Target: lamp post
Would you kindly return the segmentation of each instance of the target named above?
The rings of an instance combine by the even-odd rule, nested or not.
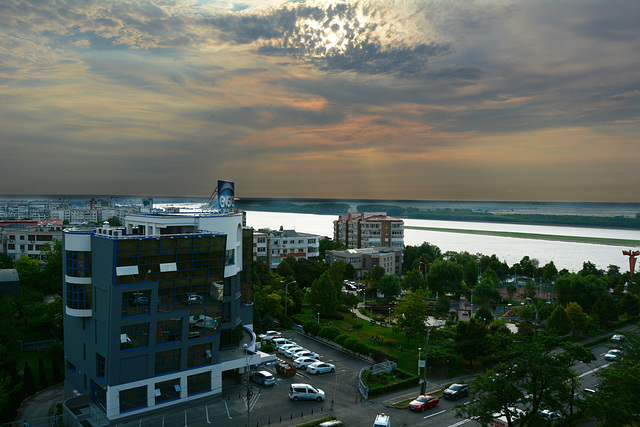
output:
[[[317,319],[319,325],[320,323],[320,314],[318,311],[317,315]]]
[[[287,313],[288,313],[287,309],[288,303],[288,285],[291,284],[296,283],[296,281],[292,281],[288,283],[286,283],[285,288],[285,318],[287,318]]]
[[[421,347],[419,347],[418,350],[418,377],[421,377],[420,373],[420,369],[421,353]]]
[[[421,394],[423,394],[426,392],[427,376],[428,367],[427,369],[428,347],[428,345],[430,333],[431,329],[436,325],[433,325],[427,329],[426,341],[425,350],[425,357],[424,362],[425,360],[424,371],[424,383],[423,381],[424,386],[424,390],[421,390]]]
[[[389,306],[388,311],[388,325],[390,328],[391,316],[391,309]]]
[[[538,315],[542,308],[546,305],[551,303],[550,301],[546,301],[536,310],[535,315],[535,332],[534,336],[537,337],[538,321]],[[531,298],[527,297],[526,299],[534,305],[534,310],[535,308],[535,304]]]
[[[245,367],[246,377],[247,389],[246,394],[247,400],[246,405],[247,403],[247,426],[251,426],[250,419],[250,401],[253,393],[251,388],[249,374],[249,353],[246,342],[244,345],[245,355],[245,362],[246,360]]]

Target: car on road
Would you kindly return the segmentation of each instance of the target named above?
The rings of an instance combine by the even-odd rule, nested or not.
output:
[[[285,350],[284,355],[289,358],[293,358],[294,354],[301,351],[305,351],[306,349],[300,346],[293,346],[295,347],[291,347]]]
[[[469,385],[464,383],[455,383],[450,385],[447,389],[445,389],[443,393],[445,399],[457,400],[461,398],[469,395]]]
[[[270,372],[262,370],[264,371],[251,372],[250,379],[255,382],[262,385],[267,386],[272,386],[276,383],[275,378]]]
[[[611,338],[612,341],[624,342],[626,338],[624,335],[620,334],[614,334]]]
[[[320,357],[317,353],[312,352],[308,350],[301,350],[303,351],[296,352],[292,357],[292,359],[296,359],[302,357],[308,357],[319,361]]]
[[[309,384],[295,383],[290,385],[289,398],[294,401],[303,400],[315,400],[319,402],[325,400],[325,393],[323,390],[315,388]]]
[[[320,362],[316,362],[307,366],[307,372],[310,374],[317,374],[334,372],[335,370],[335,365],[331,364],[332,363]]]
[[[577,395],[577,400],[583,402],[595,396],[596,394],[596,390],[589,388],[585,388],[582,392]]]
[[[294,358],[293,364],[296,368],[301,369],[305,369],[310,365],[316,362],[317,362],[317,360],[309,357],[300,357],[295,359]]]
[[[422,412],[427,409],[438,406],[439,402],[439,398],[435,396],[425,394],[417,397],[417,398],[410,402],[408,406],[410,410]]]
[[[382,413],[378,413],[380,414],[377,414],[373,424],[373,427],[390,427],[391,423],[390,422],[390,416],[386,414]]]
[[[342,421],[338,420],[329,420],[331,421],[326,421],[319,424],[318,425],[317,427],[345,427],[345,425]]]
[[[270,340],[274,338],[278,338],[282,336],[281,335],[280,332],[271,330],[263,334],[258,335],[258,336],[261,340],[266,341]]]
[[[622,350],[616,349],[611,349],[604,355],[604,359],[610,361],[616,360],[620,355],[621,351]]]

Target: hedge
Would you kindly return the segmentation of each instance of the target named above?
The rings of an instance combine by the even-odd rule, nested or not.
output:
[[[336,326],[326,326],[321,328],[318,334],[322,337],[333,341],[341,334],[341,329]]]
[[[344,342],[349,338],[352,336],[348,334],[339,334],[334,340],[335,343],[339,345],[344,346]]]
[[[403,380],[390,385],[371,388],[368,395],[369,398],[377,397],[383,395],[391,393],[397,391],[406,389],[415,386],[419,384],[420,378],[403,370],[399,369],[394,369],[393,372],[397,375],[399,375],[405,378]]]

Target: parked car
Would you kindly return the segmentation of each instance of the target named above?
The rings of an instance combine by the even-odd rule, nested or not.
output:
[[[591,398],[596,395],[596,390],[589,388],[585,388],[582,392],[577,395],[577,400],[582,401],[584,401]]]
[[[461,398],[469,395],[469,385],[464,383],[455,383],[450,385],[447,389],[444,390],[444,398],[447,399],[457,400]]]
[[[289,398],[294,401],[303,400],[316,400],[319,402],[325,400],[325,393],[323,390],[314,388],[314,387],[308,384],[300,384],[296,383],[290,385]]]
[[[335,365],[331,364],[332,363],[320,362],[316,362],[307,366],[307,372],[311,374],[319,374],[323,373],[334,372],[335,370]]]
[[[611,338],[612,341],[624,342],[626,338],[624,335],[620,334],[614,334]]]
[[[373,427],[390,427],[390,416],[386,414],[382,413],[378,413],[380,414],[377,414],[373,424]]]
[[[187,294],[187,296],[186,300],[187,304],[202,304],[204,303],[204,299],[201,295],[193,293],[194,294]]]
[[[294,347],[299,347],[297,344],[292,342],[293,343],[285,344],[284,344],[278,347],[278,351],[279,353],[284,355],[287,349]]]
[[[604,355],[605,360],[611,361],[615,360],[620,356],[621,350],[617,349],[611,349]]]
[[[263,334],[258,335],[259,338],[261,338],[261,340],[266,341],[270,340],[274,338],[281,337],[281,336],[280,332],[271,330]]]
[[[344,423],[342,421],[338,420],[329,420],[331,421],[326,421],[319,424],[318,425],[317,427],[345,427]]]
[[[276,383],[275,378],[270,372],[266,371],[258,371],[256,372],[252,372],[250,376],[251,380],[259,384],[266,386],[272,386]]]
[[[561,415],[555,412],[546,409],[540,411],[540,413],[544,420],[548,421],[549,422],[554,422],[560,419],[561,419]]]
[[[439,398],[431,395],[425,394],[426,395],[421,395],[409,403],[409,409],[415,411],[419,411],[421,412],[427,409],[438,406],[439,402]]]
[[[293,364],[296,368],[301,369],[305,369],[310,365],[316,362],[317,362],[317,360],[309,357],[300,357],[295,359],[294,358]]]
[[[292,359],[296,359],[302,357],[308,357],[319,361],[320,357],[317,353],[312,352],[308,350],[301,350],[303,351],[296,352],[292,357]]]
[[[277,350],[283,345],[288,344],[292,344],[297,345],[295,342],[285,338],[279,337],[275,337],[277,338],[272,338],[269,343]]]
[[[285,350],[284,355],[289,358],[293,358],[293,355],[298,352],[306,350],[306,349],[300,346],[293,346],[295,347],[291,347]]]

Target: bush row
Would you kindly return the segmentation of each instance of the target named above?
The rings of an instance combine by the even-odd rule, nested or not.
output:
[[[412,374],[400,369],[394,369],[393,372],[396,376],[399,376],[404,379],[395,383],[389,385],[375,386],[370,389],[368,397],[372,398],[395,392],[400,390],[404,390],[408,388],[413,387],[419,384],[420,378]]]
[[[342,334],[340,329],[336,326],[328,326],[322,327],[315,321],[308,321],[303,326],[305,333],[324,338],[332,341],[348,350],[361,354],[365,356],[369,356],[371,352],[370,347],[364,342],[349,334]]]

